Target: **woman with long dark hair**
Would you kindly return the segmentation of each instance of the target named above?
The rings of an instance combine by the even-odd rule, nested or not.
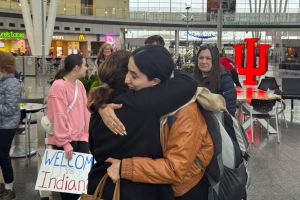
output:
[[[235,117],[236,105],[237,95],[235,89],[233,81],[229,73],[224,70],[220,68],[219,59],[219,52],[217,47],[213,45],[207,44],[202,44],[199,49],[195,63],[194,72],[194,77],[200,87],[205,87],[209,89],[213,93],[221,94],[225,98],[227,110]]]
[[[78,79],[85,76],[87,68],[85,59],[80,54],[71,54],[64,59],[64,67],[56,74],[55,79],[49,90],[47,105],[47,116],[53,127],[53,134],[48,136],[48,144],[53,146],[54,149],[60,150],[64,150],[66,159],[71,160],[74,152],[89,153],[88,144],[88,131],[90,116],[90,114],[86,106],[87,104],[87,100],[86,91],[83,85]],[[80,197],[78,194],[60,193],[63,200],[76,200]]]

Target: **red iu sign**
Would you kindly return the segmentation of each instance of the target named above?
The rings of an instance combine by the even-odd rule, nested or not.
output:
[[[256,77],[265,74],[268,68],[268,48],[270,48],[270,45],[266,44],[257,44],[256,46],[259,52],[259,63],[257,67],[256,62],[256,52],[255,45],[258,40],[257,38],[246,38],[244,40],[246,44],[246,50],[244,50],[244,44],[242,44],[232,45],[235,50],[235,62],[237,66],[238,73],[241,75],[245,75],[246,79],[244,80],[244,84],[247,85],[255,85],[257,84]],[[246,57],[246,66],[243,66],[243,55],[244,57],[243,51],[247,54]]]

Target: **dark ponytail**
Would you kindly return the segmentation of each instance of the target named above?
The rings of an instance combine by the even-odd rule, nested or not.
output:
[[[72,71],[77,65],[80,66],[83,64],[83,57],[79,54],[71,54],[64,59],[64,64],[63,68],[58,71],[55,75],[54,80],[49,84],[51,84],[56,80],[61,79],[66,75]]]

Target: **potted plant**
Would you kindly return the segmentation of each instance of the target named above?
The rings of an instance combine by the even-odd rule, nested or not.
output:
[[[99,80],[96,74],[92,74],[91,76],[87,76],[83,78],[80,79],[84,86],[86,90],[87,94],[89,94],[90,89],[96,87],[98,87],[102,85],[101,81]]]

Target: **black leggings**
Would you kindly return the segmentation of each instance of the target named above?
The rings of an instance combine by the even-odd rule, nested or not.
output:
[[[175,200],[206,200],[208,199],[208,195],[209,183],[206,177],[204,175],[203,177],[196,186],[195,186],[189,191],[183,195],[179,197],[176,197]]]
[[[88,153],[89,153],[89,147],[88,142],[80,141],[72,141],[71,144],[73,148],[73,152]],[[63,193],[60,193],[61,199],[64,200],[78,200],[78,199],[80,196],[80,194]],[[63,147],[61,147],[53,146],[54,149],[59,150],[64,150]]]
[[[15,133],[15,129],[0,129],[0,165],[1,167],[4,180],[4,182],[8,184],[13,182],[14,180],[13,170],[9,153],[11,146]]]

